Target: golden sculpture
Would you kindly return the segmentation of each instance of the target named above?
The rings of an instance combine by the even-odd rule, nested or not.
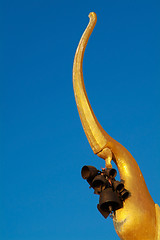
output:
[[[160,240],[160,210],[159,205],[155,204],[147,188],[145,181],[137,163],[128,150],[106,133],[99,123],[94,114],[89,102],[84,84],[82,67],[84,52],[89,38],[95,26],[97,19],[96,13],[91,12],[89,15],[90,20],[88,25],[80,40],[74,59],[73,70],[73,84],[75,97],[78,110],[84,130],[92,149],[94,153],[105,160],[106,168],[111,167],[111,159],[115,162],[119,171],[121,179],[125,180],[125,186],[131,193],[131,197],[126,200],[123,207],[116,211],[113,221],[115,229],[121,240]]]

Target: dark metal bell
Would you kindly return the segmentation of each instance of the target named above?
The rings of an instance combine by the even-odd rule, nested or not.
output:
[[[130,195],[129,190],[128,192],[125,188],[120,194],[123,201],[127,199]]]
[[[103,185],[107,182],[106,177],[105,179],[104,175],[98,175],[93,179],[92,183],[92,187],[94,188],[99,187]]]
[[[124,189],[124,184],[123,183],[118,181],[114,181],[113,183],[113,187],[115,191],[120,192]]]
[[[111,178],[115,178],[117,174],[117,173],[116,169],[110,168],[106,168],[108,169],[105,169],[104,173],[109,177]]]
[[[82,178],[85,179],[86,179],[90,184],[93,179],[98,173],[99,172],[95,167],[91,166],[83,166],[81,172]]]
[[[100,193],[99,205],[101,210],[107,212],[111,212],[119,209],[123,207],[123,203],[116,192],[111,188],[107,188]]]
[[[96,194],[100,194],[100,193],[104,188],[105,190],[106,185],[107,187],[108,185],[109,184],[107,179],[106,179],[104,175],[97,175],[93,180],[91,186],[95,191],[94,193]]]
[[[97,204],[97,208],[101,214],[102,214],[104,218],[107,218],[109,216],[110,212],[108,211],[109,212],[101,210],[100,206],[101,205]]]

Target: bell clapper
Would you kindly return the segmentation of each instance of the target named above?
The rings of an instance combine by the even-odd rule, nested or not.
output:
[[[109,208],[109,212],[112,212],[112,206],[110,204]]]
[[[115,217],[115,211],[113,211],[110,213],[110,216],[113,220]]]

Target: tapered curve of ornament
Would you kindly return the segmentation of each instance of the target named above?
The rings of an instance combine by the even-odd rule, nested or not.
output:
[[[131,195],[125,202],[123,208],[116,211],[115,219],[113,219],[116,232],[122,240],[160,240],[160,211],[158,205],[155,204],[151,197],[142,174],[137,163],[128,150],[110,136],[102,127],[99,123],[92,109],[88,99],[84,84],[82,67],[84,54],[87,43],[97,21],[97,15],[93,11],[89,15],[90,20],[88,25],[82,36],[76,51],[73,67],[73,85],[76,102],[79,114],[82,124],[84,130],[93,152],[106,161],[106,167],[111,167],[111,159],[115,162],[119,171],[121,179],[123,179],[125,183],[125,187],[130,191]]]

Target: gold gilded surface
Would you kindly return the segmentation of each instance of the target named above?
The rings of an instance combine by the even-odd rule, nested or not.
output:
[[[131,195],[124,203],[124,205],[122,209],[117,210],[113,221],[116,231],[121,240],[160,240],[160,211],[158,205],[156,205],[152,199],[145,183],[145,181],[136,161],[128,151],[128,150],[106,133],[99,123],[93,112],[88,99],[84,84],[82,67],[84,52],[89,38],[95,26],[97,19],[96,14],[92,12],[89,15],[90,20],[88,25],[81,38],[75,55],[73,67],[73,85],[76,102],[81,121],[88,140],[94,153],[106,160],[106,167],[111,167],[111,159],[115,162],[119,171],[121,179],[125,180],[125,188],[130,191]]]
[[[160,208],[157,204],[155,205],[156,209],[156,222],[157,226],[156,233],[156,239],[160,240]]]

